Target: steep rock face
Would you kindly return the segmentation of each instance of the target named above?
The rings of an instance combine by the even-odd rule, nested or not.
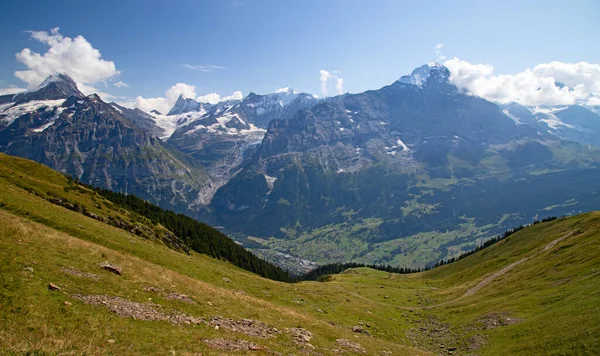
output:
[[[168,116],[177,115],[190,112],[201,111],[205,111],[209,109],[211,105],[204,103],[200,103],[195,100],[191,98],[185,98],[181,94],[171,110],[169,111]]]
[[[130,121],[136,126],[140,128],[154,136],[160,137],[165,134],[165,130],[157,125],[153,117],[147,113],[139,109],[130,109],[114,103],[109,104],[115,108],[116,112],[117,111]]]
[[[401,261],[410,264],[424,263],[443,257],[480,237],[529,221],[536,215],[561,214],[577,209],[587,209],[595,205],[593,199],[586,195],[600,169],[595,156],[598,150],[559,140],[555,135],[539,130],[539,121],[517,123],[496,105],[483,99],[464,94],[448,82],[449,71],[441,65],[418,68],[413,74],[379,90],[333,98],[296,113],[294,117],[272,121],[260,145],[238,174],[216,192],[210,205],[217,222],[231,231],[256,236],[282,238],[274,246],[307,258],[322,261],[340,261],[359,257],[369,262],[400,263],[395,255],[410,254],[410,246],[397,247],[419,234],[460,229],[454,236],[433,247],[428,261]],[[576,205],[560,205],[570,199],[578,200]],[[547,189],[561,192],[556,195],[546,193]],[[579,182],[577,186],[568,185],[569,180]],[[388,246],[397,246],[392,255]],[[530,200],[524,202],[519,198],[525,196]],[[316,244],[312,249],[304,244]]]
[[[312,95],[304,93],[297,93],[288,88],[287,91],[263,95],[251,93],[238,104],[233,110],[253,124],[260,128],[266,128],[271,121],[275,119],[280,119],[293,116],[299,110],[311,107],[319,101]]]
[[[290,117],[297,111],[314,105],[317,101],[312,95],[297,93],[290,89],[284,92],[264,95],[250,94],[241,101],[231,101],[219,103],[213,106],[205,113],[199,116],[195,113],[185,114],[193,117],[178,127],[168,140],[169,144],[194,158],[207,169],[210,175],[214,177],[216,188],[226,183],[239,168],[239,166],[251,153],[262,140],[269,122],[276,118]]]
[[[0,112],[0,150],[6,153],[34,160],[77,178],[86,183],[120,192],[134,194],[174,210],[188,212],[207,202],[203,195],[204,191],[212,189],[210,179],[199,166],[193,164],[184,156],[166,145],[152,133],[155,128],[141,113],[105,103],[95,94],[85,97],[80,95],[54,100],[36,100],[40,98],[54,98],[54,82],[36,91],[35,100],[23,103],[19,101]],[[50,87],[51,93],[43,94]]]

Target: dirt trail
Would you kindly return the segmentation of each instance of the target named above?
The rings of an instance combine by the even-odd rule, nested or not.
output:
[[[468,290],[461,296],[452,300],[437,304],[423,307],[415,307],[395,306],[402,309],[428,309],[453,303],[462,299],[473,295],[481,289],[491,283],[495,279],[505,274],[509,271],[528,260],[533,256],[526,257],[510,264],[485,278],[476,285]],[[549,250],[562,241],[573,234],[573,232],[569,232],[552,241],[543,247],[536,255],[538,255]],[[358,294],[345,290],[351,295],[374,302],[378,304],[391,305],[387,303],[371,300]]]
[[[487,277],[475,286],[469,289],[461,298],[467,297],[473,295],[482,288],[489,284],[495,279],[503,275],[515,267],[529,259],[529,257],[526,257],[511,264],[507,266]]]
[[[553,247],[560,242],[573,234],[573,232],[568,232],[570,233],[567,233],[561,237],[554,240],[548,244],[543,248],[541,252],[544,252],[549,250]]]
[[[526,257],[515,262],[490,275],[473,287],[469,289],[466,293],[459,297],[453,300],[439,304],[426,307],[426,308],[430,308],[445,305],[473,295],[493,281],[495,279],[503,275],[515,267],[521,264],[529,259],[534,256],[529,256],[531,257]],[[562,236],[552,241],[546,245],[542,249],[537,255],[538,255],[549,250],[553,247],[560,242],[573,234],[573,232],[568,232]]]

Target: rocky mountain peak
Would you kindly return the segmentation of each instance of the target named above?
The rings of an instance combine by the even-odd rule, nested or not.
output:
[[[399,80],[400,83],[421,86],[433,81],[436,82],[447,82],[450,76],[450,72],[448,68],[441,64],[437,63],[429,63],[421,66],[413,70],[411,74],[406,76],[402,76]]]
[[[185,113],[189,112],[198,111],[200,108],[201,104],[192,98],[185,98],[181,93],[176,102],[172,108],[167,115],[176,115]]]
[[[52,74],[47,78],[34,90],[29,91],[17,94],[13,97],[13,101],[18,104],[36,100],[53,100],[66,99],[72,96],[83,98],[84,94],[80,92],[74,80],[66,74]]]

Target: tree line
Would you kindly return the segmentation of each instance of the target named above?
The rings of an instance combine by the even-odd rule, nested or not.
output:
[[[160,224],[184,241],[189,248],[198,253],[205,254],[216,259],[229,261],[234,265],[263,277],[278,281],[291,282],[292,280],[288,272],[277,266],[258,257],[231,239],[227,235],[208,225],[185,215],[176,213],[170,210],[166,210],[156,205],[132,195],[128,195],[99,188],[78,182],[77,183],[87,187],[118,206],[147,218],[154,224]]]

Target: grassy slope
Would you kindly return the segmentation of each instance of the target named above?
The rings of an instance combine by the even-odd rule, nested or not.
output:
[[[36,163],[0,155],[0,353],[34,351],[53,353],[69,352],[95,354],[132,354],[136,353],[219,354],[217,350],[208,348],[201,340],[214,338],[245,339],[286,354],[300,352],[292,336],[284,332],[271,339],[258,339],[224,329],[216,330],[206,326],[174,326],[166,322],[136,320],[120,317],[105,308],[87,305],[72,298],[74,294],[119,296],[138,302],[147,302],[148,298],[167,309],[173,308],[194,316],[209,318],[216,315],[237,319],[250,318],[262,321],[279,329],[301,326],[315,334],[310,342],[327,355],[340,348],[335,339],[343,338],[359,343],[372,355],[387,350],[395,354],[446,353],[446,347],[458,347],[457,353],[497,354],[522,353],[588,354],[600,351],[600,287],[600,213],[593,213],[532,226],[491,247],[460,261],[422,274],[397,275],[366,269],[352,270],[334,277],[327,283],[310,282],[286,284],[260,278],[229,264],[196,254],[188,256],[166,248],[159,239],[144,239],[50,203],[38,197],[48,192],[85,204],[92,212],[118,214],[128,219],[139,219],[124,211],[117,211],[107,202],[89,192],[76,190],[65,191],[66,178]],[[471,296],[440,306],[435,305],[454,300],[491,273],[527,256],[532,257]],[[491,318],[491,313],[524,319],[513,325],[484,329],[480,320]],[[156,293],[144,291],[146,285],[192,296],[197,304],[169,300]],[[97,264],[105,259],[124,267],[124,275],[117,276],[98,269]],[[99,282],[61,272],[61,267],[71,267],[100,275]],[[353,333],[351,328],[360,322],[366,323],[373,337]],[[572,232],[570,236],[548,251],[538,252],[550,241]],[[477,351],[468,350],[474,334],[484,340]],[[48,282],[60,285],[62,292],[48,292]],[[34,274],[24,271],[24,267],[34,267]]]

